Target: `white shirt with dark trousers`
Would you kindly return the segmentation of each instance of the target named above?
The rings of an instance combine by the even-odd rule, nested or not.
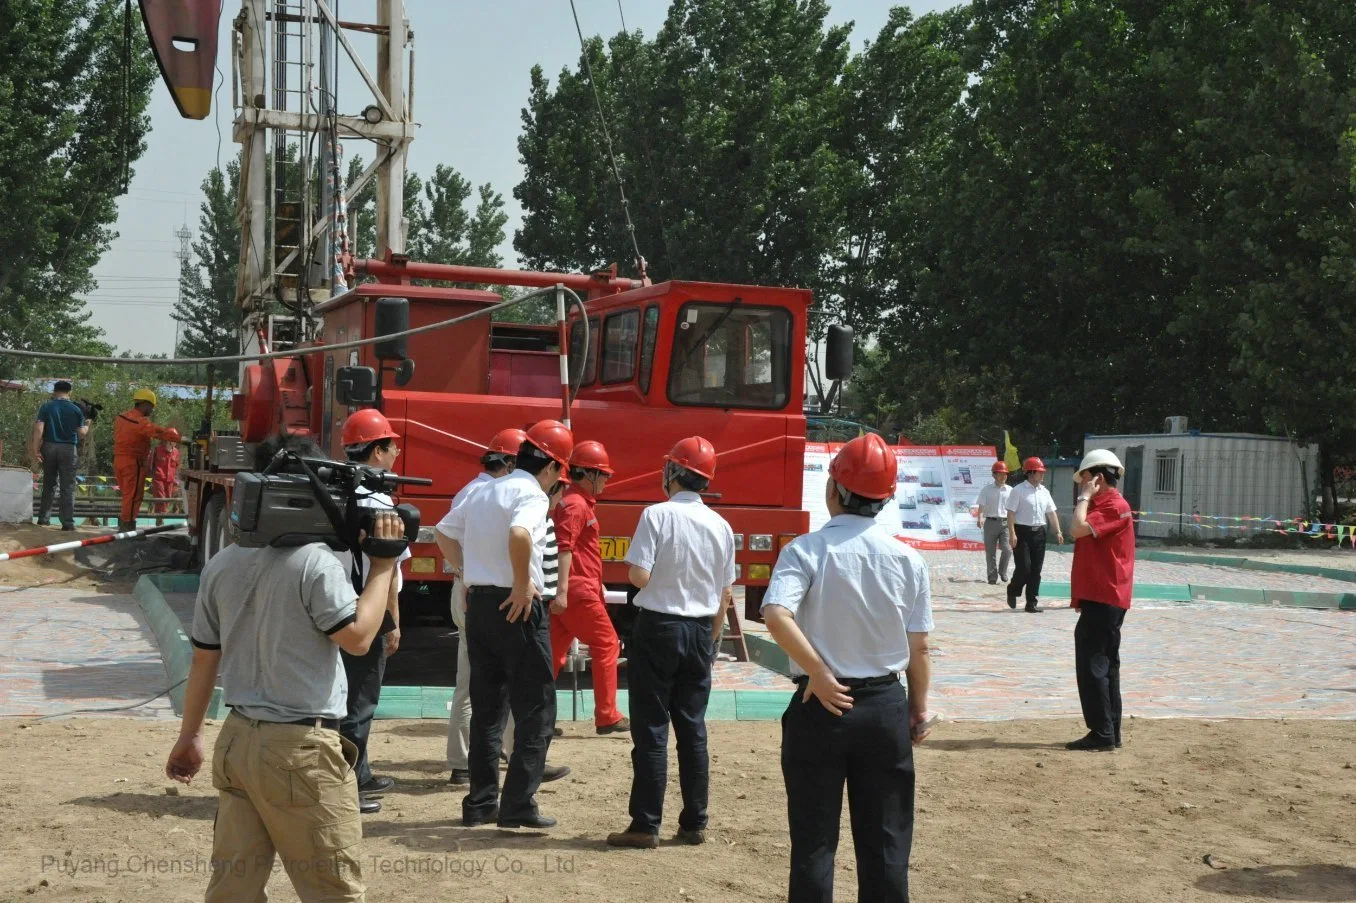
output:
[[[1046,487],[1042,484],[1033,484],[1029,481],[1024,481],[1013,489],[1006,503],[1005,511],[1015,513],[1015,526],[1036,527],[1043,527],[1047,525],[1048,515],[1057,511],[1054,500]]]
[[[509,549],[512,529],[526,529],[533,541],[528,575],[538,592],[546,588],[543,566],[546,542],[549,499],[534,475],[520,469],[499,479],[484,482],[468,493],[462,504],[454,506],[438,529],[463,547],[464,579],[467,586],[466,634],[471,676],[471,716],[468,761],[471,788],[462,805],[464,824],[482,824],[497,817],[502,826],[521,826],[539,815],[534,795],[538,789],[555,720],[555,698],[547,603],[537,598],[522,619],[510,624],[507,611],[500,608],[513,589],[514,575]],[[514,744],[501,795],[497,781],[504,722],[511,712],[515,723]]]
[[[860,900],[908,900],[908,863],[912,839],[915,781],[908,698],[902,676],[910,661],[909,634],[929,633],[933,627],[927,566],[919,554],[867,517],[841,513],[815,533],[799,537],[781,552],[761,608],[776,606],[790,612],[811,646],[853,698],[851,708],[832,715],[817,698],[794,692],[782,721],[782,755],[791,839],[791,899],[831,899],[844,782],[849,791]]]
[[[634,747],[629,832],[659,834],[666,788],[668,727],[671,720],[676,735],[683,807],[678,820],[682,830],[703,831],[708,822],[709,772],[705,715],[711,687],[711,670],[715,655],[711,619],[722,610],[724,590],[736,580],[734,534],[726,520],[704,504],[699,493],[683,491],[643,511],[625,561],[651,574],[633,601],[639,610],[628,646],[629,709]]]
[[[636,607],[656,612],[694,618],[710,618],[720,610],[722,593],[736,580],[734,537],[732,529],[724,518],[706,506],[698,493],[685,491],[674,494],[668,501],[648,507],[642,514],[625,561],[650,572],[650,581],[634,599]]]

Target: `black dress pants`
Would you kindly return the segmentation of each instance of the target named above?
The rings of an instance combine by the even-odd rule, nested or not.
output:
[[[355,766],[355,775],[360,785],[368,782],[372,776],[367,750],[372,721],[379,701],[385,666],[385,635],[374,637],[368,652],[357,657],[341,650],[341,658],[347,678],[348,690],[346,716],[340,721],[340,733],[357,747],[358,757]]]
[[[1127,610],[1099,602],[1080,601],[1080,615],[1075,630],[1076,676],[1082,710],[1088,730],[1104,740],[1119,740],[1121,736],[1122,703],[1120,689],[1120,662],[1119,653],[1122,625]]]
[[[833,898],[834,860],[839,838],[843,791],[846,783],[855,853],[859,900],[874,903],[908,903],[908,866],[913,834],[915,779],[907,690],[897,679],[852,690],[853,707],[840,716],[833,715],[815,698],[803,702],[803,682],[783,715],[781,760],[787,795],[791,848],[789,903],[830,903]]]
[[[539,815],[534,797],[539,787],[556,716],[556,704],[547,605],[538,598],[525,619],[510,623],[499,607],[510,595],[510,589],[471,586],[467,594],[466,626],[471,674],[471,715],[468,758],[470,790],[463,802],[463,818],[514,819]],[[499,763],[505,722],[510,710],[515,721],[515,738],[501,796],[499,785]]]
[[[628,649],[629,712],[631,721],[633,778],[629,804],[630,824],[628,831],[657,834],[660,830],[667,779],[667,748],[669,724],[674,726],[683,807],[678,822],[684,830],[705,830],[708,821],[709,767],[705,716],[711,688],[711,670],[715,655],[710,619],[661,614],[643,608],[637,615]]]
[[[1046,545],[1046,527],[1015,526],[1017,543],[1013,551],[1014,565],[1013,576],[1007,587],[1007,594],[1010,599],[1018,598],[1025,592],[1026,607],[1033,607],[1037,606]]]

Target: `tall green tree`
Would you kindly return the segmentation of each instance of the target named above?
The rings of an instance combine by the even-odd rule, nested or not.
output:
[[[240,353],[244,312],[236,297],[241,235],[237,214],[239,165],[235,160],[227,163],[226,173],[214,167],[202,183],[204,198],[200,206],[199,231],[192,245],[192,259],[182,261],[180,276],[181,301],[176,303],[172,316],[183,327],[176,352],[179,357],[231,356]]]
[[[134,29],[130,60],[123,60],[124,4],[115,0],[8,0],[0,5],[0,161],[0,208],[8,212],[0,229],[0,345],[75,352],[107,352],[108,347],[78,296],[96,287],[90,271],[115,236],[116,198],[124,192],[132,165],[142,154],[150,122],[145,112],[156,71],[141,29]]]
[[[627,191],[638,242],[655,279],[682,278],[815,286],[822,280],[824,258],[837,237],[841,212],[836,193],[840,165],[831,140],[839,83],[848,56],[847,27],[826,28],[826,0],[675,0],[660,32],[651,42],[634,32],[588,41],[576,69],[562,71],[553,87],[539,68],[533,69],[519,149],[527,174],[514,193],[526,212],[514,245],[530,267],[592,271],[616,261],[629,269],[634,255],[583,58],[591,64]]]

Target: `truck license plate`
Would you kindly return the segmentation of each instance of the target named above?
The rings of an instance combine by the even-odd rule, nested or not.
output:
[[[602,560],[619,562],[624,560],[629,550],[630,537],[600,537],[600,551]]]

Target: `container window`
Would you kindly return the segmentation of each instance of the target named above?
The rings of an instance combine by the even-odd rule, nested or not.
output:
[[[679,311],[668,386],[669,399],[673,404],[729,408],[782,409],[790,398],[790,356],[791,314],[783,308],[695,302],[684,305]]]
[[[603,331],[602,350],[602,384],[626,383],[634,379],[636,370],[640,317],[639,310],[630,310],[613,314],[606,319]]]
[[[1179,453],[1175,450],[1159,452],[1156,455],[1156,468],[1155,493],[1173,494],[1178,492],[1179,469]]]
[[[656,343],[660,312],[658,306],[652,305],[645,309],[642,331],[639,365],[639,385],[642,393],[648,393],[651,383],[651,374]]]

